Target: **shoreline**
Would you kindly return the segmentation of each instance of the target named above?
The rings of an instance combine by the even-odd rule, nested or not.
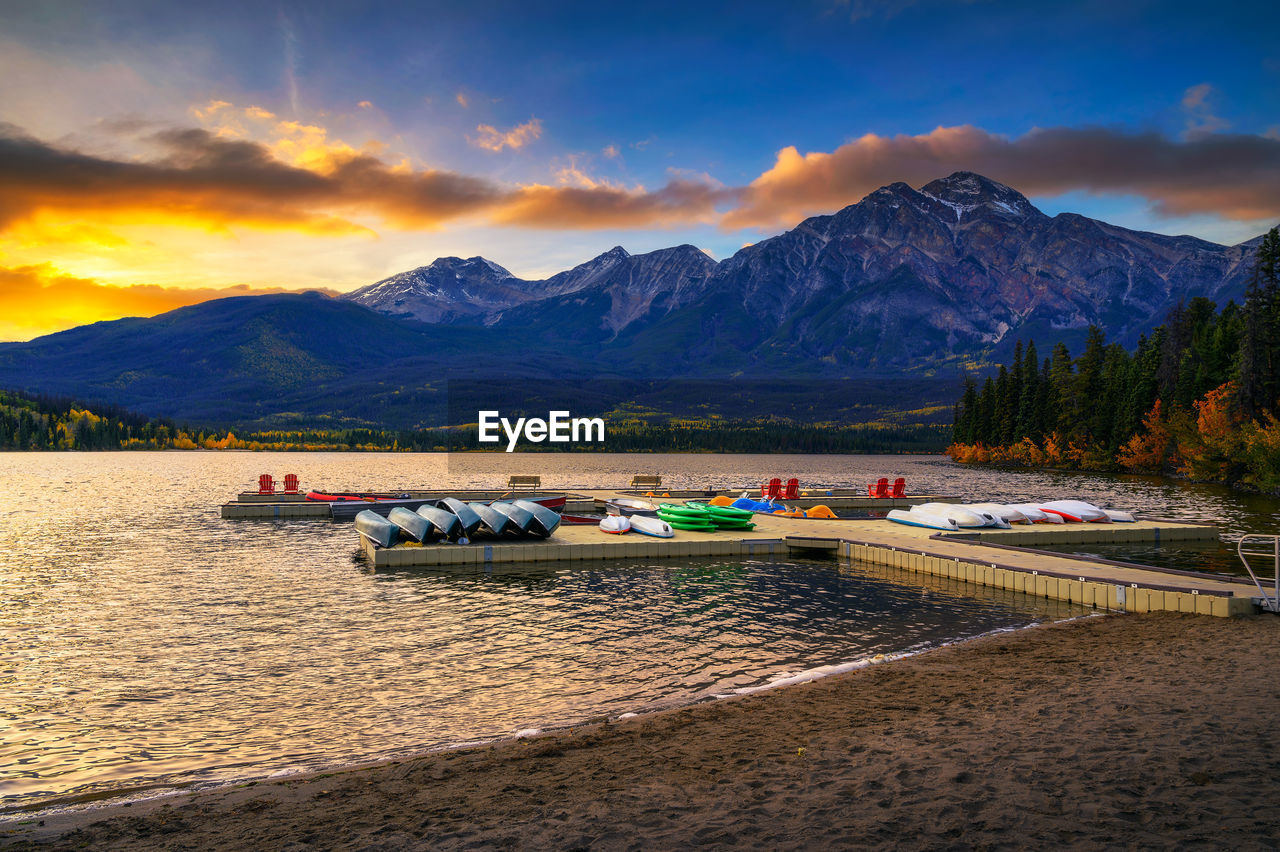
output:
[[[1280,774],[1280,759],[1260,752],[1258,742],[1269,741],[1279,687],[1258,667],[1280,637],[1280,620],[1265,615],[1226,620],[1162,614],[1088,617],[984,636],[802,683],[610,721],[368,765],[45,816],[43,827],[1,822],[0,844],[24,848],[280,848],[297,841],[327,848],[455,848],[474,844],[609,848],[709,844],[714,846],[939,845],[1185,844],[1197,840],[1216,846],[1254,846],[1280,834],[1269,818],[1271,784]]]
[[[920,649],[880,653],[849,661],[812,667],[751,686],[671,704],[660,701],[610,717],[591,717],[568,723],[558,723],[497,735],[441,744],[417,750],[315,768],[277,771],[266,775],[214,780],[198,780],[182,784],[143,780],[131,786],[56,795],[25,804],[0,805],[0,844],[4,843],[6,824],[41,819],[88,816],[179,798],[212,795],[249,786],[290,783],[343,773],[367,770],[455,751],[504,746],[523,740],[599,725],[608,725],[684,710],[692,707],[774,691],[832,677],[838,677],[870,667],[956,647],[1001,634],[1032,630],[1082,619],[1106,617],[1106,612],[1090,612],[1009,627],[998,627],[974,635],[955,638]]]

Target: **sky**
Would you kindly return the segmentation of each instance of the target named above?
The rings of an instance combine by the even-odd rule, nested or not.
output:
[[[482,255],[524,278],[543,278],[621,244],[633,254],[688,242],[718,259],[900,179],[916,187],[957,170],[974,170],[1019,189],[1047,213],[1076,212],[1133,228],[1236,244],[1280,223],[1280,7],[1272,2],[1001,2],[997,0],[797,0],[781,3],[430,2],[366,4],[339,2],[0,2],[0,340],[22,340],[92,321],[156,313],[211,298],[254,292],[314,289],[345,292],[444,256]]]

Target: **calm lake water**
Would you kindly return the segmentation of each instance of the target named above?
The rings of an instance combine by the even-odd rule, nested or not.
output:
[[[748,486],[773,476],[797,476],[806,487],[864,483],[882,476],[905,475],[911,492],[953,493],[977,500],[1070,496],[1163,515],[1221,520],[1228,536],[1280,527],[1277,502],[1241,499],[1221,490],[1133,478],[975,472],[938,457],[514,455],[168,453],[0,454],[0,644],[0,806],[11,808],[104,791],[137,795],[147,787],[200,785],[345,764],[693,701],[761,685],[789,674],[1078,614],[1072,607],[1004,593],[962,596],[884,582],[836,562],[712,560],[555,565],[486,575],[454,575],[423,571],[371,572],[358,558],[353,528],[316,521],[222,522],[217,506],[264,473],[298,473],[305,486],[324,490],[502,486],[510,473],[539,473],[548,488],[619,486],[637,472],[660,472],[670,488]]]

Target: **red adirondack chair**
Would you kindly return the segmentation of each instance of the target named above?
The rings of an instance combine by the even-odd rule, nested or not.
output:
[[[891,497],[896,499],[905,497],[905,480],[903,477],[899,477],[894,481]]]
[[[875,485],[868,485],[868,495],[875,498],[889,498],[890,496],[888,477],[881,477]]]
[[[799,487],[797,478],[790,478],[787,481],[783,498],[789,500],[797,499],[799,495]]]
[[[782,498],[782,483],[780,478],[772,478],[766,485],[762,485],[761,493],[762,499],[768,500]]]
[[[258,479],[259,487],[258,494],[275,494],[275,485],[272,475],[264,473]]]
[[[286,474],[284,481],[284,494],[297,494],[299,491],[299,477],[295,474]]]

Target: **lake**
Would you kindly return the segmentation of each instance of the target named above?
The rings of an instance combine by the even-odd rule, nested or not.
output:
[[[910,492],[956,493],[974,499],[1074,497],[1166,516],[1220,520],[1227,537],[1280,527],[1277,501],[1153,479],[1048,473],[1018,474],[960,468],[943,457],[542,454],[432,454],[136,453],[0,453],[0,491],[6,511],[0,523],[0,715],[0,804],[10,808],[99,793],[143,795],[147,789],[198,786],[336,766],[714,698],[816,668],[931,647],[983,633],[1082,614],[1068,605],[1003,593],[947,594],[921,586],[892,584],[835,561],[682,560],[564,564],[470,576],[407,570],[374,573],[360,560],[352,527],[313,521],[221,521],[217,506],[267,473],[298,473],[304,486],[321,490],[501,487],[511,473],[538,473],[547,489],[620,486],[635,473],[660,473],[669,488],[748,487],[772,477],[798,477],[804,486],[864,484],[883,476],[906,476]],[[1233,570],[1223,548],[1153,555]]]

